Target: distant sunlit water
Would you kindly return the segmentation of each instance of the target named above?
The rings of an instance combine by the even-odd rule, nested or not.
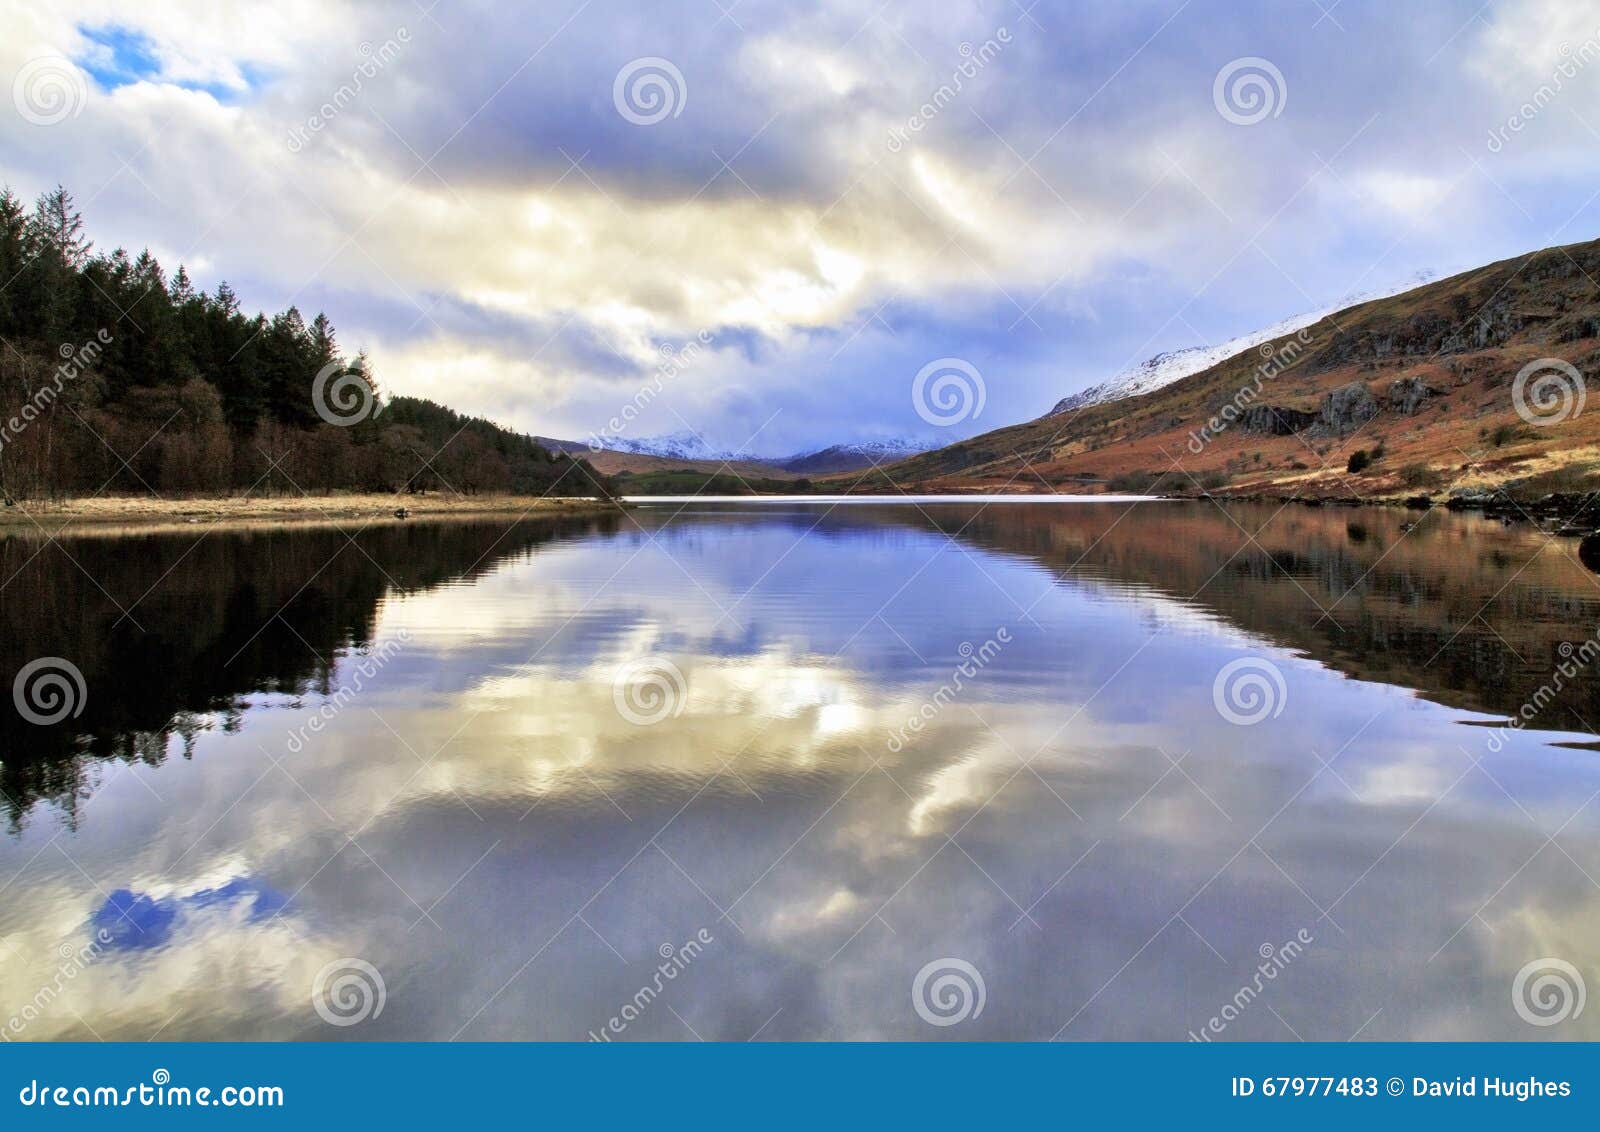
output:
[[[0,759],[10,831],[0,833],[0,1029],[12,1039],[1096,1039],[1595,1038],[1595,1011],[1538,1025],[1513,994],[1525,967],[1555,958],[1594,980],[1600,889],[1600,766],[1588,720],[1600,720],[1600,686],[1582,645],[1600,628],[1600,590],[1567,541],[1452,514],[1179,503],[711,501],[650,499],[624,517],[553,524],[415,523],[367,529],[108,538],[2,543],[5,686],[36,657],[65,658],[84,676],[80,713],[42,726],[7,710]]]

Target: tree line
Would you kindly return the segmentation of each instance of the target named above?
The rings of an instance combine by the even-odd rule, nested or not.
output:
[[[271,316],[246,314],[225,280],[210,293],[197,289],[182,265],[170,277],[149,251],[96,253],[69,191],[57,186],[28,207],[9,189],[0,190],[0,489],[8,505],[15,500],[101,494],[299,493],[344,490],[403,492],[438,490],[564,495],[611,494],[612,484],[586,461],[552,453],[529,437],[416,397],[383,398],[365,354],[344,355],[330,320],[320,312],[308,324],[295,306]]]

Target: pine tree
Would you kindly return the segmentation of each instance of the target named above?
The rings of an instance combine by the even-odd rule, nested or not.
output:
[[[21,328],[17,313],[17,298],[20,293],[11,287],[21,272],[27,255],[25,242],[27,226],[26,213],[21,202],[8,187],[0,191],[0,336],[15,336]]]
[[[310,327],[309,336],[316,372],[320,372],[323,367],[337,360],[339,356],[339,352],[334,329],[331,322],[324,313],[319,312]]]
[[[85,223],[70,193],[59,184],[54,190],[41,194],[36,203],[31,223],[31,235],[42,247],[53,250],[65,265],[75,270],[82,268],[88,260],[93,244],[83,234]]]
[[[170,292],[171,298],[174,304],[181,307],[186,306],[195,299],[195,292],[185,267],[180,264],[173,278]]]

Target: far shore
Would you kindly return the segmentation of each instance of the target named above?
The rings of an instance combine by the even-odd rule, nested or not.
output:
[[[150,532],[165,530],[197,531],[215,527],[297,525],[358,525],[469,518],[544,518],[615,513],[627,504],[592,498],[491,495],[459,496],[444,492],[425,495],[352,494],[163,498],[140,496],[104,496],[49,502],[28,499],[0,509],[0,537],[32,534]]]

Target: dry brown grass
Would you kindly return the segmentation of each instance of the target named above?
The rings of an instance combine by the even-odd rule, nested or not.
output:
[[[191,529],[198,527],[255,525],[400,522],[396,509],[405,508],[409,519],[578,515],[613,510],[617,505],[595,500],[505,495],[454,496],[449,494],[399,497],[389,494],[333,494],[308,496],[171,498],[117,496],[67,500],[59,503],[26,500],[0,510],[0,534],[55,533],[67,527],[105,532],[126,530]]]

